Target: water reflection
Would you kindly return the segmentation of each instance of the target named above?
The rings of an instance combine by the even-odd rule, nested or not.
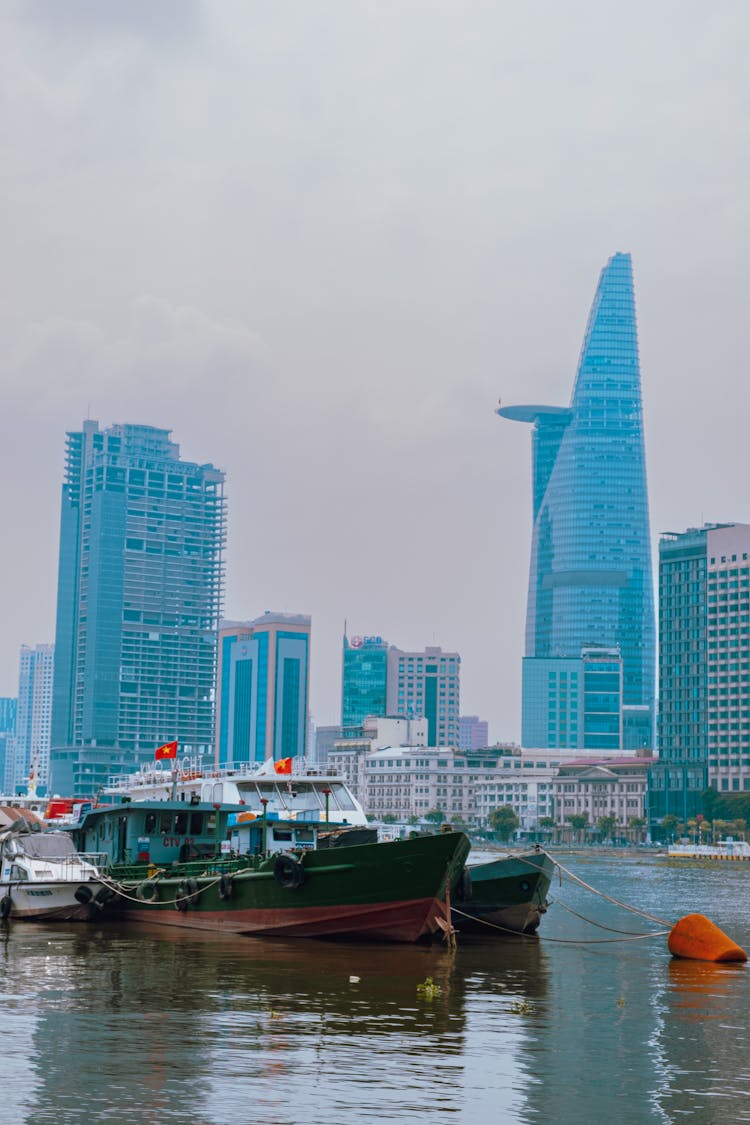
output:
[[[3,945],[4,970],[15,991],[6,993],[6,1009],[22,1011],[18,997],[34,994],[34,1008],[23,1008],[25,1066],[23,1078],[25,1122],[111,1121],[113,1112],[144,1122],[249,1120],[249,1105],[268,1122],[328,1122],[366,1116],[366,1107],[377,1107],[378,1121],[422,1121],[448,1114],[455,1118],[490,1097],[497,1107],[519,1112],[526,1094],[514,1079],[522,1058],[525,1018],[543,998],[547,979],[544,954],[538,942],[464,942],[454,957],[445,948],[264,941],[170,930],[102,926],[39,927],[15,925]],[[0,1065],[5,1080],[20,1078],[17,1062],[6,1056]],[[432,997],[416,990],[429,976],[438,988]]]
[[[748,966],[673,961],[663,939],[607,945],[581,945],[577,939],[591,935],[576,918],[552,908],[544,920],[541,941],[461,939],[454,957],[445,948],[266,940],[121,926],[36,926],[20,923],[0,931],[0,994],[3,1004],[3,1044],[0,1063],[5,1119],[37,1125],[119,1121],[208,1124],[261,1119],[274,1125],[319,1125],[358,1120],[409,1124],[448,1120],[469,1123],[615,1122],[621,1125],[699,1118],[708,1125],[750,1120],[750,1051],[745,1026],[750,993]],[[589,860],[583,869],[590,882],[666,918],[701,908],[743,945],[750,946],[750,872],[708,873]],[[592,914],[591,902],[564,887],[555,890],[582,914]],[[598,922],[624,924],[605,903],[593,907]],[[439,988],[431,999],[416,989],[429,976]]]

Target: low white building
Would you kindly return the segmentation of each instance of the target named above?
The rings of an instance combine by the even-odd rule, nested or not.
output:
[[[553,780],[561,764],[578,757],[576,753],[544,750],[525,752],[513,745],[497,746],[467,753],[447,748],[428,748],[424,746],[390,746],[370,749],[363,739],[355,745],[342,743],[331,753],[329,764],[345,777],[368,814],[377,819],[392,815],[399,819],[420,818],[434,809],[441,810],[446,821],[459,819],[472,828],[488,827],[491,811],[505,805],[512,806],[524,831],[537,831],[540,819],[554,816]]]
[[[618,835],[632,830],[631,821],[645,818],[645,799],[649,768],[654,764],[651,757],[631,757],[617,756],[573,761],[561,766],[553,782],[554,816],[558,833],[570,828],[570,816],[584,816],[591,827],[595,827],[602,817],[615,817]]]

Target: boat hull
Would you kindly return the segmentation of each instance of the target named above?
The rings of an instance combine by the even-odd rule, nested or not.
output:
[[[44,922],[49,921],[69,922],[74,921],[88,921],[99,916],[109,901],[110,890],[102,883],[94,881],[83,882],[79,880],[72,882],[60,881],[20,883],[0,883],[0,915],[5,919],[13,919]],[[74,895],[84,887],[91,897],[85,902],[81,902]],[[96,901],[97,894],[106,894],[107,902]]]
[[[469,841],[462,833],[448,833],[411,840],[357,845],[312,851],[286,858],[295,870],[281,871],[278,856],[262,860],[255,869],[236,871],[230,878],[210,869],[191,875],[170,874],[140,883],[121,886],[120,915],[125,920],[238,934],[316,938],[344,937],[383,941],[413,942],[434,934],[447,920],[446,883],[456,887],[469,851]]]
[[[465,877],[459,885],[456,898],[453,904],[453,924],[462,932],[508,934],[531,934],[536,932],[546,908],[546,898],[554,870],[554,862],[543,852],[530,851],[519,855],[506,855],[482,864],[467,865]]]

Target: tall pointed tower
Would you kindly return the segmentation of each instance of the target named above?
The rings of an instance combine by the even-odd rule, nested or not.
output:
[[[650,539],[636,319],[630,254],[616,253],[602,270],[583,342],[570,407],[522,406],[498,409],[500,417],[533,424],[533,527],[523,677],[522,742],[527,747],[565,747],[598,750],[640,749],[653,747],[655,635]]]

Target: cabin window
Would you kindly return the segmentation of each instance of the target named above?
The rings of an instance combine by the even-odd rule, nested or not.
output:
[[[13,864],[11,867],[10,876],[10,882],[23,882],[28,881],[28,874],[25,869],[17,865]]]
[[[304,829],[298,828],[296,831],[296,839],[298,843],[315,843],[315,832],[311,829]]]
[[[194,836],[201,835],[203,830],[203,813],[192,813],[190,819],[190,834]]]
[[[180,812],[175,815],[175,828],[174,830],[176,835],[183,835],[187,834],[188,817],[187,813]]]
[[[145,834],[152,835],[156,833],[157,817],[155,813],[148,813],[145,818]]]
[[[292,830],[287,831],[279,829],[274,829],[273,836],[274,834],[274,840],[282,842],[291,842],[293,838]]]
[[[160,835],[166,835],[171,833],[172,825],[171,823],[172,819],[170,813],[162,813],[160,817]]]

